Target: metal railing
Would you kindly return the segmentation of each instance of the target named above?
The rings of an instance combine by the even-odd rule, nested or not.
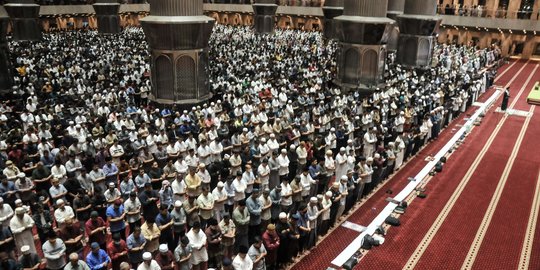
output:
[[[495,18],[511,19],[539,20],[540,12],[534,12],[531,10],[527,10],[509,11],[504,8],[494,9],[486,9],[483,7],[470,8],[464,7],[453,7],[449,6],[443,7],[439,6],[437,10],[438,14],[443,15],[467,16],[472,17]]]

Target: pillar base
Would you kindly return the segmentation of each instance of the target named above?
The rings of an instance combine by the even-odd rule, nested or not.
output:
[[[142,26],[146,35],[151,52],[151,71],[152,89],[149,97],[153,102],[171,105],[192,104],[208,100],[211,96],[206,67],[208,63],[208,41],[214,22],[212,18],[205,16],[148,16],[141,20]]]
[[[438,31],[441,19],[435,16],[419,15],[412,15],[406,14],[398,16],[399,31],[400,29],[396,62],[405,66],[422,68],[431,66],[433,51],[436,41],[435,35]]]
[[[415,67],[423,67],[428,68],[431,66],[434,47],[436,43],[436,38],[433,36],[424,36],[404,34],[400,34],[399,39],[398,46],[397,55],[396,59],[398,63],[404,66]]]
[[[153,88],[149,98],[153,101],[162,104],[189,104],[196,103],[207,100],[211,97],[205,68],[208,60],[208,51],[204,49],[198,49],[196,50],[178,50],[174,51],[164,50],[152,50],[152,55],[151,59]]]
[[[360,90],[374,90],[382,84],[383,78],[386,55],[386,45],[367,45],[346,43],[340,42],[340,52],[338,56],[338,75],[336,80],[336,84],[340,85],[343,91]]]

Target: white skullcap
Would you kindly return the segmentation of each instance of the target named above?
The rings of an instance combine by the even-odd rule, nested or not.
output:
[[[143,256],[143,260],[151,260],[152,258],[152,254],[149,252],[144,252],[142,258]]]
[[[332,196],[332,192],[331,191],[327,191],[325,194],[326,196],[331,197]]]
[[[159,251],[163,253],[164,253],[168,252],[168,248],[167,244],[160,244],[159,247]]]
[[[290,145],[290,149],[294,150],[296,147],[296,145],[292,144]]]
[[[375,153],[374,156],[374,158],[378,159],[379,157],[380,159],[380,154],[379,153]]]
[[[394,142],[389,142],[388,145],[390,146],[394,146],[395,145]]]
[[[326,155],[331,155],[334,153],[330,150],[327,150],[326,153]]]
[[[26,253],[28,253],[30,251],[30,247],[27,245],[25,245],[20,248],[22,249],[20,249],[23,254]]]
[[[344,176],[341,176],[341,180],[348,180],[348,177],[346,175],[342,175]]]
[[[17,176],[19,177],[17,178],[22,178],[26,177],[26,176],[24,172],[19,173]]]
[[[350,140],[350,139],[346,142],[349,143],[353,143],[353,140]]]
[[[373,160],[373,158],[371,157],[369,157],[365,160],[368,162],[372,162]]]
[[[241,129],[244,131],[242,132],[248,132],[248,129],[246,128]]]
[[[230,157],[230,155],[229,154],[225,154],[224,157],[224,159],[229,159]]]
[[[217,184],[217,187],[224,187],[224,183],[221,181],[220,180]]]
[[[18,207],[15,209],[15,213],[18,214],[26,213],[25,212],[25,208],[23,207]]]
[[[63,204],[64,202],[64,200],[60,199],[59,198],[56,202],[57,205]]]
[[[18,204],[22,204],[22,200],[21,199],[17,199],[17,201],[16,199],[14,203],[17,205]]]
[[[331,128],[330,130],[331,132],[335,132],[336,131],[335,128]]]
[[[287,150],[286,149],[282,149],[281,152],[282,153],[286,154],[287,152]]]
[[[340,150],[340,152],[345,152],[346,150],[346,148],[345,147],[341,147]],[[351,142],[352,142],[352,141],[351,140]]]
[[[311,197],[310,200],[310,202],[315,203],[319,202],[318,201],[317,197]]]
[[[74,125],[74,121],[69,121],[69,125]]]
[[[287,218],[287,214],[285,212],[281,212],[279,215],[279,217],[280,219]]]
[[[182,207],[182,202],[180,200],[176,200],[174,204],[175,207]]]

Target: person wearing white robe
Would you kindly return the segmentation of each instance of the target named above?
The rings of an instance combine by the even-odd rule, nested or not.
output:
[[[287,154],[287,150],[282,148],[281,153],[278,157],[277,160],[279,164],[279,175],[281,178],[286,177],[288,176],[289,172],[289,166],[290,162],[288,157]]]
[[[171,186],[173,193],[173,200],[176,201],[178,200],[182,202],[182,203],[185,201],[186,187],[185,183],[182,178],[183,177],[179,175],[173,182],[172,180]]]
[[[364,144],[364,157],[370,157],[372,156],[375,149],[375,145],[377,141],[376,133],[377,129],[375,127],[368,132],[365,133],[364,136],[363,140]]]
[[[342,147],[337,155],[336,154],[335,161],[336,165],[335,166],[335,171],[336,181],[340,181],[338,180],[341,179],[341,176],[345,175],[347,171],[347,161],[346,148]]]
[[[204,265],[208,261],[208,257],[206,245],[207,239],[206,235],[200,228],[200,223],[196,221],[191,229],[186,235],[192,248],[192,255],[190,259],[191,264],[198,269],[198,266],[202,264]]]
[[[31,253],[36,253],[36,250],[34,242],[34,236],[32,230],[34,226],[34,221],[26,212],[25,207],[17,207],[15,211],[15,216],[11,218],[9,226],[14,236],[16,246],[17,250],[21,250],[21,246],[28,245]]]

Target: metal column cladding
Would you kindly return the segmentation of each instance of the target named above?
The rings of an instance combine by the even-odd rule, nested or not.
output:
[[[435,45],[437,33],[442,19],[436,16],[437,0],[406,0],[406,2],[403,14],[397,16],[397,20],[399,27],[399,37],[396,61],[404,66],[417,67],[422,67],[427,68],[431,66],[433,51]]]
[[[0,91],[10,91],[13,84],[12,67],[9,56],[9,51],[7,41],[7,30],[9,22],[9,16],[7,12],[2,5],[0,8]]]
[[[387,11],[388,0],[345,0],[344,3],[343,15],[335,17],[334,20],[338,25],[336,35],[340,45],[338,53],[338,74],[336,82],[345,91],[359,91],[367,94],[374,90],[382,84],[387,51],[386,45],[391,28],[394,21],[386,17]]]
[[[19,41],[24,41],[22,40],[31,41],[40,40],[42,36],[41,28],[39,22],[39,14],[40,6],[36,4],[33,0],[14,0],[4,5],[6,10],[9,15],[13,29],[12,31],[13,39]]]
[[[120,28],[120,18],[118,14],[119,9],[120,5],[117,1],[111,0],[98,0],[93,6],[96,14],[98,29],[99,34],[113,34],[120,33],[121,29]]]
[[[275,16],[278,6],[276,5],[274,0],[256,0],[252,5],[253,10],[254,14],[254,26],[255,32],[260,33],[273,33],[275,26]]]
[[[208,61],[208,43],[214,22],[214,19],[203,15],[202,0],[153,0],[150,5],[150,15],[140,20],[151,51],[151,72],[152,90],[149,99],[162,104],[190,104],[202,102],[210,98],[211,94],[209,88],[207,69]]]

